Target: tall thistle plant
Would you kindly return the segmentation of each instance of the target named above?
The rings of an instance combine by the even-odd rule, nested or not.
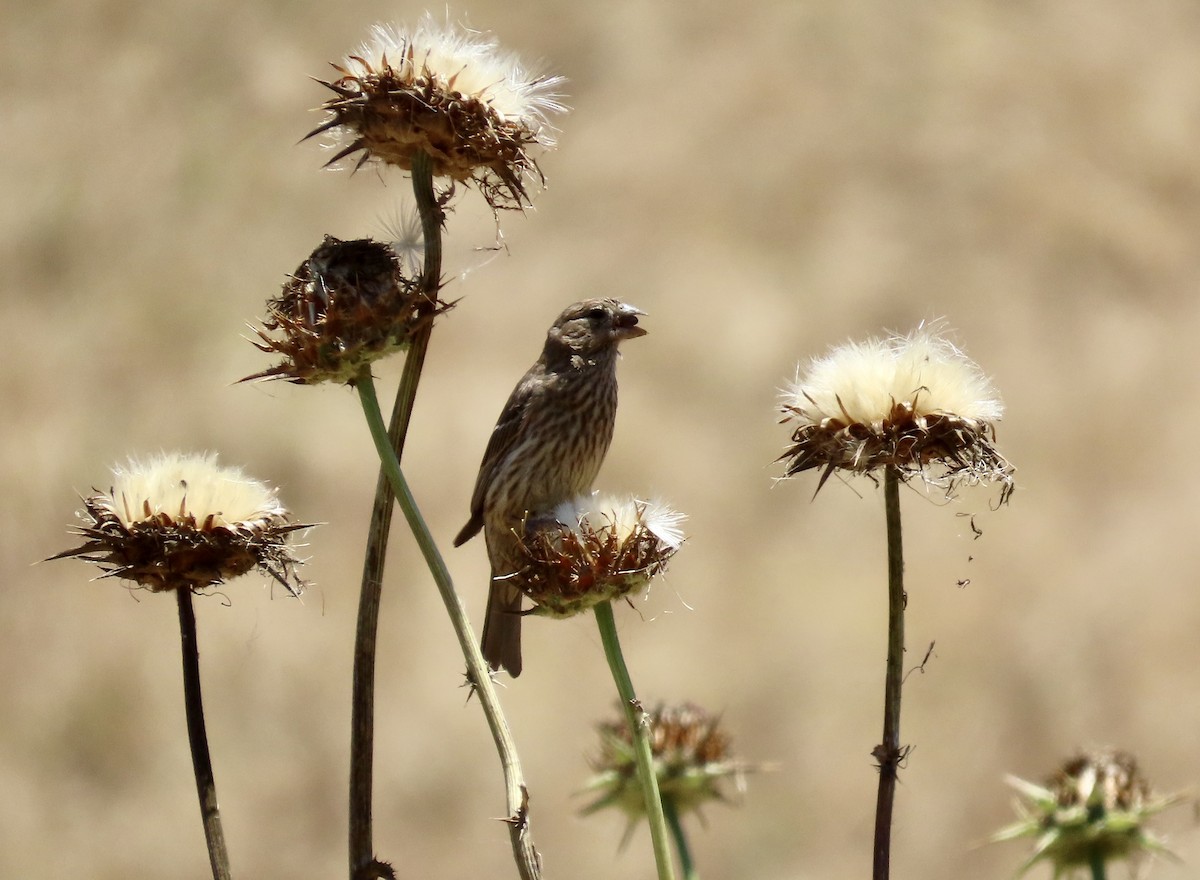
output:
[[[307,137],[323,136],[334,151],[327,165],[349,164],[355,170],[369,163],[409,173],[422,231],[422,265],[417,273],[387,245],[366,240],[347,242],[326,238],[289,281],[282,296],[269,303],[258,346],[284,358],[253,378],[280,378],[308,385],[330,380],[355,386],[381,461],[362,572],[352,690],[349,863],[351,880],[393,875],[391,867],[374,856],[372,828],[375,654],[383,577],[393,505],[397,500],[430,568],[454,628],[503,764],[509,825],[515,860],[524,880],[540,877],[540,862],[529,827],[527,791],[515,747],[478,644],[440,554],[409,491],[400,462],[435,318],[450,307],[439,297],[442,286],[442,235],[447,207],[461,189],[476,189],[493,211],[524,208],[542,181],[536,154],[555,145],[550,118],[565,111],[557,93],[562,78],[533,73],[490,36],[449,24],[440,25],[427,15],[413,28],[375,26],[366,42],[332,67],[336,75],[321,83],[332,95],[321,107],[327,117]],[[383,423],[369,367],[376,359],[403,349],[406,361],[388,425]]]
[[[904,586],[899,484],[915,480],[950,497],[959,485],[993,483],[999,486],[999,504],[1007,501],[1013,489],[1013,469],[995,447],[994,427],[1004,410],[995,388],[982,370],[947,338],[941,325],[922,325],[907,336],[845,344],[810,362],[786,393],[782,408],[785,422],[795,425],[789,446],[782,457],[787,479],[811,470],[819,471],[818,491],[833,473],[866,475],[883,486],[887,547],[888,623],[882,741],[872,750],[879,769],[873,854],[873,880],[885,880],[889,876],[893,804],[899,768],[909,749],[900,740],[904,645],[904,617],[908,597]]]
[[[293,596],[299,596],[305,584],[295,575],[299,562],[290,543],[293,532],[309,527],[296,522],[270,487],[243,474],[239,469],[219,466],[213,454],[163,454],[113,468],[111,487],[86,496],[76,533],[84,542],[51,558],[77,558],[99,566],[105,578],[116,578],[150,592],[173,594],[177,602],[180,627],[186,726],[204,832],[213,880],[230,880],[232,872],[220,813],[204,715],[200,675],[198,637],[193,594],[203,594],[256,568],[279,583]]]

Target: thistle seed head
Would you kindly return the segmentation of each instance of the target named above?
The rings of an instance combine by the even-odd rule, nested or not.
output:
[[[418,281],[406,276],[395,252],[389,245],[368,239],[344,241],[328,235],[285,283],[281,295],[268,301],[262,328],[255,328],[258,339],[251,342],[262,351],[284,356],[278,364],[242,380],[285,379],[296,384],[351,383],[364,366],[406,347],[418,330],[452,305],[424,294]]]
[[[602,497],[594,494],[579,497],[560,505],[548,515],[529,517],[525,522],[520,546],[521,566],[512,577],[515,583],[536,605],[532,613],[568,618],[598,604],[638,592],[647,586],[651,578],[662,572],[684,539],[679,528],[684,516],[659,503],[627,498]]]
[[[779,460],[785,462],[785,478],[810,469],[822,469],[822,484],[835,469],[867,474],[883,467],[894,468],[904,480],[916,475],[951,492],[958,483],[1000,482],[1003,502],[1012,493],[1014,469],[995,448],[995,426],[1004,408],[994,387],[981,369],[943,335],[941,325],[922,325],[907,336],[842,345],[823,358],[814,359],[786,393],[782,407],[784,423],[795,423],[791,444]]]
[[[543,182],[534,154],[555,146],[550,117],[565,112],[558,93],[562,77],[532,74],[514,54],[501,52],[496,38],[460,26],[438,25],[427,13],[414,29],[375,25],[366,43],[334,67],[339,78],[323,84],[335,94],[323,106],[328,118],[308,136],[330,131],[338,149],[328,165],[359,152],[356,168],[372,160],[411,171],[414,155],[421,150],[431,157],[434,175],[475,185],[494,208],[520,208],[530,202],[529,184]]]
[[[108,491],[93,490],[93,494],[83,499],[82,524],[74,530],[85,542],[50,559],[76,557],[101,567],[105,576],[129,580],[153,592],[183,589],[199,591],[225,582],[256,567],[283,585],[293,595],[299,595],[305,584],[294,573],[300,563],[289,545],[291,533],[310,526],[296,523],[267,484],[250,479],[238,469],[218,467],[216,454],[169,454],[141,461],[131,459],[127,465],[113,468],[113,484]]]

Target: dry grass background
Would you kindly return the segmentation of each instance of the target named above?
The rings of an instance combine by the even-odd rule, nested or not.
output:
[[[646,309],[651,335],[626,347],[617,435],[600,486],[661,494],[690,515],[690,541],[647,601],[618,614],[636,682],[647,701],[693,699],[720,711],[746,759],[778,761],[778,771],[754,777],[740,809],[711,808],[695,840],[704,877],[825,878],[867,875],[884,656],[882,498],[869,482],[771,485],[787,431],[775,424],[776,391],[802,360],[842,341],[946,315],[970,354],[992,374],[1009,406],[999,445],[1020,470],[1012,506],[990,513],[984,492],[947,507],[905,491],[912,663],[936,640],[934,658],[907,682],[903,739],[916,745],[897,796],[896,878],[1009,877],[1024,849],[973,845],[1011,817],[1004,772],[1036,778],[1081,743],[1133,749],[1162,791],[1200,781],[1200,596],[1196,547],[1196,339],[1200,334],[1200,8],[1190,0],[878,3],[590,4],[481,0],[459,14],[569,77],[572,107],[535,212],[502,219],[509,251],[489,260],[471,249],[495,237],[478,197],[463,195],[449,226],[451,295],[463,300],[437,329],[406,458],[416,493],[445,547],[462,521],[487,430],[559,308],[580,297],[615,293]],[[376,466],[351,392],[230,383],[265,366],[243,327],[323,234],[374,235],[408,192],[401,176],[320,174],[317,148],[297,145],[323,92],[307,79],[357,44],[371,21],[415,18],[423,7],[376,3],[8,2],[0,58],[5,160],[0,170],[5,359],[0,598],[0,877],[196,877],[208,872],[184,737],[174,603],[98,582],[78,563],[29,564],[64,548],[77,492],[103,483],[114,460],[159,448],[212,449],[276,485],[299,516],[328,523],[310,535],[312,591],[298,604],[249,579],[198,605],[210,734],[235,874],[258,878],[344,877],[349,679],[359,560]],[[379,684],[377,848],[409,877],[510,876],[499,771],[480,712],[459,688],[461,661],[432,586],[404,532],[397,531],[384,608]],[[612,693],[594,626],[587,620],[528,625],[526,675],[502,692],[533,786],[533,820],[549,878],[652,877],[645,833],[619,854],[620,819],[576,817],[594,720],[611,712]],[[1159,821],[1188,865],[1157,864],[1155,878],[1196,877],[1200,840],[1187,809]],[[447,553],[477,621],[487,577],[481,544]],[[379,370],[388,399],[399,362]],[[973,513],[985,535],[974,542],[962,513]]]

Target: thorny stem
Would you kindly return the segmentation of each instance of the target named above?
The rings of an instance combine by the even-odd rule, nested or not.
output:
[[[890,872],[890,847],[894,798],[899,766],[905,754],[900,744],[900,721],[903,655],[904,651],[904,614],[906,599],[903,580],[903,560],[898,471],[888,466],[884,472],[884,489],[888,568],[888,643],[885,682],[883,741],[872,753],[878,762],[879,774],[874,843],[873,880],[887,880]]]
[[[387,867],[375,861],[372,832],[373,756],[375,660],[382,583],[394,504],[392,487],[381,464],[369,527],[362,576],[353,665],[351,725],[351,760],[349,798],[349,854],[350,880],[365,880],[377,876],[387,876]],[[433,307],[440,284],[441,264],[441,226],[443,214],[434,194],[430,158],[420,152],[414,159],[413,190],[422,222],[424,241],[424,257],[421,287],[429,307]],[[388,442],[398,461],[401,457],[431,333],[432,321],[424,323],[409,345],[388,429]]]
[[[184,692],[188,737],[207,847],[214,880],[228,880],[232,876],[218,808],[214,776],[206,734],[199,671],[199,656],[196,624],[191,591],[186,586],[175,589],[177,595],[181,635]]]
[[[686,835],[683,829],[680,817],[672,799],[664,798],[662,802],[665,817],[679,857],[683,880],[698,880],[699,876],[692,861],[690,850]]]
[[[654,766],[649,734],[650,720],[637,698],[620,647],[611,602],[601,602],[593,607],[605,652],[620,698],[621,706],[631,733],[638,777],[642,787],[659,880],[674,880],[673,870],[667,836],[667,824]]]
[[[505,779],[508,816],[505,820],[509,827],[514,856],[522,880],[538,880],[541,876],[540,857],[535,848],[528,821],[528,794],[514,741],[503,713],[487,665],[444,561],[411,493],[385,431],[369,369],[364,369],[355,383],[376,448],[395,495],[430,570],[447,610],[467,664],[469,680],[477,693],[501,760]]]

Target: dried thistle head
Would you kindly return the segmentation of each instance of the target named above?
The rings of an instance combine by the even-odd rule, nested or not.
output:
[[[85,539],[81,546],[60,553],[50,559],[76,557],[101,567],[105,576],[129,580],[153,592],[184,589],[198,591],[222,583],[256,568],[275,579],[295,596],[305,587],[294,571],[300,563],[289,545],[291,533],[310,526],[296,523],[268,485],[249,478],[236,468],[218,467],[216,454],[165,454],[144,461],[130,460],[127,466],[113,468],[113,485],[107,492],[96,490],[85,499],[76,533]]]
[[[866,474],[881,468],[893,468],[904,480],[916,475],[951,492],[958,483],[1000,482],[1003,502],[1012,493],[1014,469],[996,449],[994,425],[1003,415],[1003,406],[995,389],[981,369],[943,335],[940,324],[922,325],[907,336],[848,343],[811,362],[786,393],[782,409],[785,423],[796,422],[791,445],[779,460],[786,462],[786,478],[810,469],[822,469],[821,485],[837,469]]]
[[[660,705],[649,713],[649,735],[655,772],[662,800],[669,801],[677,816],[697,810],[709,801],[730,801],[722,787],[724,779],[732,778],[737,791],[744,790],[745,774],[755,768],[736,758],[732,751],[730,738],[720,726],[720,718],[691,703],[674,706]],[[609,807],[619,808],[634,823],[646,814],[643,792],[638,780],[632,737],[626,720],[622,717],[599,724],[600,750],[590,763],[595,774],[584,789],[596,798],[582,810],[585,815]]]
[[[334,68],[340,78],[323,84],[335,94],[323,106],[329,117],[307,137],[330,130],[339,149],[328,165],[361,151],[356,168],[371,160],[410,170],[417,150],[430,155],[434,175],[476,185],[493,208],[519,208],[529,202],[528,183],[543,181],[533,154],[555,145],[550,116],[566,111],[556,90],[563,83],[562,77],[533,75],[514,54],[501,52],[496,38],[458,26],[438,25],[427,13],[414,29],[375,25],[367,42]]]
[[[278,364],[242,380],[281,378],[300,385],[327,382],[351,383],[363,367],[405,347],[420,328],[451,306],[424,293],[419,282],[406,276],[396,253],[389,245],[369,239],[343,241],[328,235],[284,284],[281,295],[268,301],[267,314],[253,344],[262,351],[284,356]]]
[[[662,571],[684,540],[679,526],[684,516],[662,504],[625,497],[605,497],[594,494],[579,497],[558,506],[550,514],[527,518],[519,549],[520,567],[510,578],[534,603],[533,613],[565,618],[585,611],[600,603],[641,591],[655,575]]]
[[[1098,863],[1124,859],[1136,859],[1146,854],[1168,854],[1163,842],[1145,827],[1147,818],[1179,801],[1179,796],[1155,797],[1132,755],[1117,750],[1080,752],[1065,762],[1043,786],[1014,777],[1007,779],[1022,798],[1015,803],[1020,820],[993,835],[993,842],[1028,837],[1036,838],[1034,852],[1021,868],[1021,874],[1040,861],[1052,863],[1055,879]]]

